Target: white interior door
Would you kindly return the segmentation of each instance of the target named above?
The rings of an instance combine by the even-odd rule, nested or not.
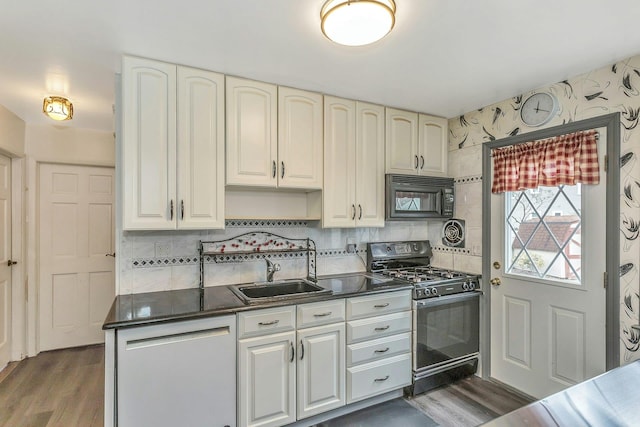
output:
[[[110,256],[114,250],[114,169],[110,168],[47,164],[41,164],[39,168],[39,246],[38,250],[39,272],[39,343],[41,351],[104,342],[104,336],[101,327],[115,294],[114,273],[114,257]]]
[[[0,371],[4,368],[10,360],[11,346],[11,268],[8,264],[11,257],[11,163],[10,159],[4,156],[0,156]]]
[[[599,148],[601,182],[597,185],[553,187],[491,195],[491,279],[499,279],[500,285],[491,284],[491,377],[539,399],[604,372],[606,368],[605,291],[604,285],[606,232],[606,175],[604,171],[605,131],[600,130]]]

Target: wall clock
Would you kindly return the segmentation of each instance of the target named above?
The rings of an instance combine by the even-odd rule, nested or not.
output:
[[[556,97],[549,93],[542,92],[538,93],[535,93],[525,100],[520,109],[520,116],[523,122],[528,126],[537,127],[548,123],[557,113],[559,109],[559,104]]]

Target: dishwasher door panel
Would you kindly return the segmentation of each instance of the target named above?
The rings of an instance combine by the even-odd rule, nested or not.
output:
[[[121,427],[150,425],[157,426],[236,426],[236,326],[235,315],[117,330],[117,425]]]

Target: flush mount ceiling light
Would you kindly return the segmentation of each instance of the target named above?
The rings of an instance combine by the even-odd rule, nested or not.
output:
[[[327,0],[321,10],[321,29],[325,36],[336,43],[349,46],[360,46],[369,44],[381,39],[390,32],[395,23],[395,14],[396,8],[394,0]]]
[[[73,116],[73,105],[67,98],[55,96],[44,97],[43,106],[43,113],[45,114],[54,120],[59,121],[70,120]]]

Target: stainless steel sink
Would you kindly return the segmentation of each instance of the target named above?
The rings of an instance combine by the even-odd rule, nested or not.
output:
[[[331,289],[326,289],[306,279],[292,279],[290,280],[283,280],[271,282],[260,282],[249,284],[232,285],[230,288],[239,298],[249,304],[253,304],[260,303],[319,295],[328,294],[332,293]]]

